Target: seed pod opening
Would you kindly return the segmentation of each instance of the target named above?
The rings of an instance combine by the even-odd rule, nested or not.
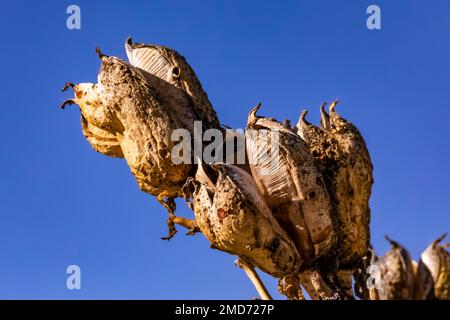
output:
[[[274,218],[270,210],[255,184],[251,176],[243,170],[234,166],[221,163],[213,165],[218,175],[213,189],[205,183],[196,181],[193,196],[193,207],[198,226],[211,243],[212,247],[238,256],[245,261],[276,277],[280,277],[296,273],[301,266],[299,255],[293,243]]]
[[[441,244],[442,240],[446,237],[447,234],[444,235],[438,238],[422,253],[416,277],[416,281],[417,285],[416,290],[416,299],[422,299],[429,298],[433,296],[438,299],[443,300],[450,300],[450,253],[446,250],[446,246]]]
[[[196,115],[197,120],[204,121],[204,129],[213,128],[220,128],[220,124],[216,113],[212,106],[195,73],[186,60],[186,59],[174,50],[163,46],[151,44],[134,43],[129,37],[125,43],[125,47],[129,62],[136,68],[146,71],[150,77],[152,83],[158,92],[166,98],[162,98],[175,104],[177,103],[186,105],[188,103]]]
[[[294,240],[303,259],[310,262],[318,257],[326,255],[334,245],[336,240],[332,218],[333,211],[330,199],[321,173],[317,167],[315,161],[306,144],[290,127],[284,125],[273,119],[258,117],[256,113],[261,105],[257,105],[249,114],[246,136],[247,151],[253,176],[268,204],[272,209],[278,221]]]

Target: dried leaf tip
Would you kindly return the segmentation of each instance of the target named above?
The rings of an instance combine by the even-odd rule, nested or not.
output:
[[[259,117],[256,114],[261,107],[262,105],[260,101],[249,113],[248,117],[247,126],[251,126],[252,125],[256,122]]]

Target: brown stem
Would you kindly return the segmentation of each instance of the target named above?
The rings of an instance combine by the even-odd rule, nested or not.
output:
[[[188,235],[192,235],[200,231],[195,220],[191,219],[189,219],[177,216],[173,216],[172,221],[175,224],[177,224],[189,229]]]
[[[236,260],[235,264],[243,270],[249,278],[255,287],[262,300],[273,300],[265,286],[256,272],[253,266],[252,266],[241,259],[237,259],[239,260]]]
[[[322,276],[318,270],[313,269],[310,274],[310,278],[312,285],[322,300],[341,300],[341,298],[337,292],[335,292],[327,285]]]

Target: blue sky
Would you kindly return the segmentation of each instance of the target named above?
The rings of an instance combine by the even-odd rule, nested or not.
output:
[[[168,243],[159,239],[166,234],[166,212],[153,197],[140,192],[124,161],[106,157],[93,151],[81,133],[78,109],[73,106],[62,112],[58,106],[69,95],[59,92],[65,82],[95,82],[100,63],[93,49],[98,45],[107,54],[125,57],[123,43],[130,34],[138,42],[163,44],[174,48],[184,55],[196,71],[223,123],[235,127],[244,127],[249,109],[259,101],[264,104],[260,114],[296,121],[301,110],[308,107],[310,121],[318,122],[318,107],[324,101],[340,98],[339,112],[359,126],[365,137],[373,159],[375,183],[371,200],[372,216],[372,241],[379,254],[388,249],[385,234],[405,245],[416,259],[430,242],[445,231],[450,231],[450,187],[448,119],[450,115],[450,4],[447,0],[345,1],[305,1],[208,1],[75,1],[81,7],[81,30],[68,30],[65,25],[67,1],[7,1],[0,10],[0,29],[2,42],[0,87],[2,99],[0,111],[2,145],[0,159],[0,298],[65,299],[93,298],[134,299],[226,298],[247,299],[257,295],[242,271],[233,265],[234,257],[210,249],[207,241],[200,235],[189,237],[180,232]],[[366,28],[366,8],[371,4],[380,5],[382,13],[382,29],[374,32]],[[70,264],[80,265],[82,274],[82,290],[67,290],[65,269]],[[276,281],[264,276],[271,291],[276,295]],[[181,204],[178,214],[192,215]]]

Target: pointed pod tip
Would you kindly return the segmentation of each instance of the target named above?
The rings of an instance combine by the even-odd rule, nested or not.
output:
[[[385,235],[385,239],[393,246],[396,247],[400,246],[399,243],[393,240],[387,235]]]
[[[67,91],[69,87],[72,88],[74,88],[75,85],[71,82],[69,80],[64,86],[61,91],[63,92]]]
[[[326,110],[325,109],[325,108],[327,104],[327,102],[323,102],[321,106],[320,107],[320,111],[323,113],[327,114]]]
[[[108,57],[108,56],[102,53],[100,48],[98,47],[97,46],[95,50],[100,59],[102,59],[104,57]]]
[[[446,232],[439,237],[433,242],[433,245],[436,245],[442,241],[447,237],[448,233]]]
[[[299,121],[300,124],[305,125],[310,125],[310,124],[306,119],[307,113],[308,115],[308,110],[306,109],[304,109],[301,113]]]
[[[128,37],[126,40],[126,44],[131,45],[133,44],[132,38],[133,37],[129,36]]]
[[[339,99],[335,99],[337,100],[333,101],[329,107],[329,112],[332,113],[330,112],[335,112],[335,108],[338,103],[339,103]]]
[[[247,126],[250,126],[256,122],[259,117],[256,114],[260,108],[261,108],[262,104],[260,101],[249,113],[248,117]]]
[[[320,109],[320,113],[321,117],[320,122],[322,129],[329,131],[331,130],[330,123],[330,117],[328,113],[326,112],[325,107],[328,104],[325,102],[321,105]]]
[[[74,101],[76,100],[70,99],[66,100],[60,105],[61,110],[62,109],[65,109],[66,105],[69,105],[77,103]]]
[[[307,109],[303,109],[305,110],[302,110],[300,118],[303,120],[307,119],[306,118],[307,113],[308,115],[308,111]]]

